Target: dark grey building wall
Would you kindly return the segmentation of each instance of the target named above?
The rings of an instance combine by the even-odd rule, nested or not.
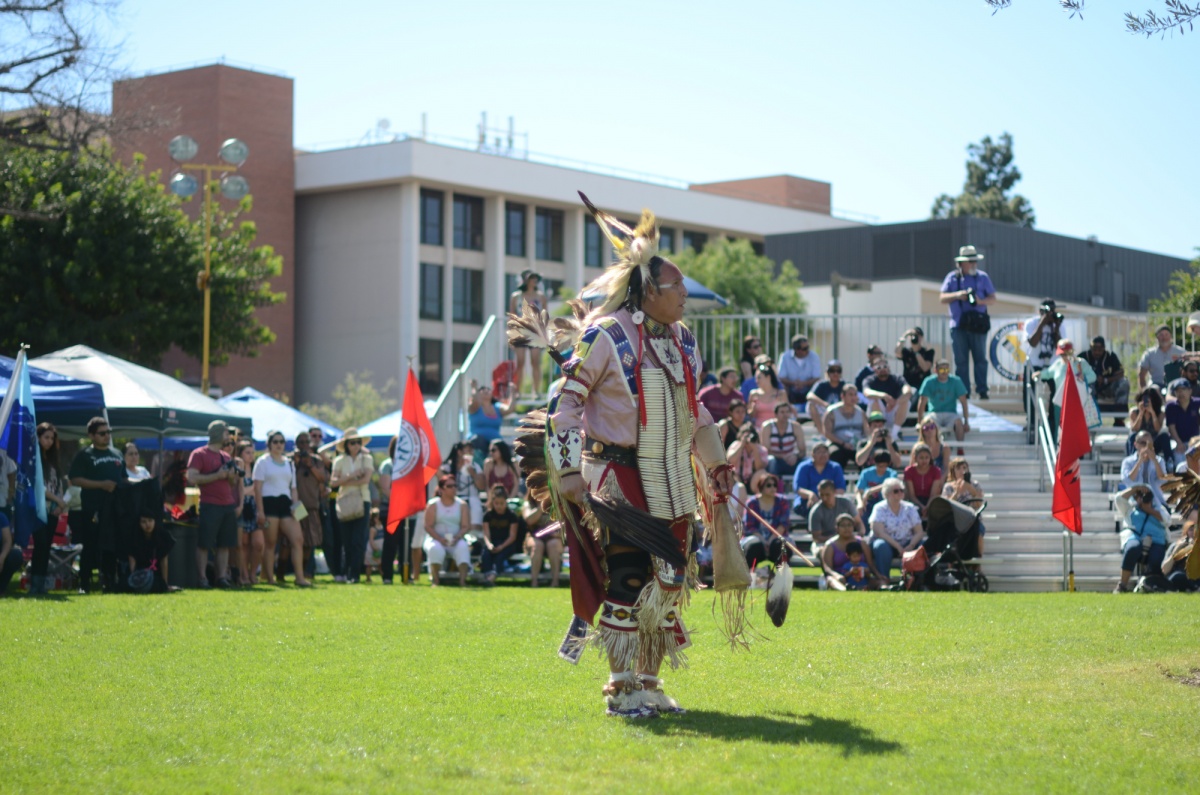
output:
[[[1145,311],[1147,301],[1165,293],[1171,273],[1188,267],[1187,260],[1029,229],[982,219],[964,217],[951,219],[767,236],[764,253],[776,262],[792,260],[806,285],[829,283],[832,270],[846,277],[880,280],[917,277],[941,281],[953,267],[953,259],[962,245],[972,244],[986,256],[983,265],[999,291],[1087,304],[1099,295],[1107,309]]]

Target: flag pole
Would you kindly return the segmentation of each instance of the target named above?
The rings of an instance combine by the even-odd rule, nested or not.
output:
[[[403,564],[401,568],[402,572],[402,585],[409,585],[409,579],[410,563],[412,555],[410,543],[411,541],[411,522],[407,516],[403,521],[403,531],[404,535],[403,540],[404,547],[402,553]],[[408,366],[408,370],[412,372],[414,359],[418,358],[413,355],[407,355]],[[404,395],[400,395],[402,408],[403,404]],[[407,377],[404,382],[407,390]]]

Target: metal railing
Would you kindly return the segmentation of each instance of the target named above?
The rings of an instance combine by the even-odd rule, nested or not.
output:
[[[835,357],[844,363],[847,380],[866,364],[866,348],[878,344],[890,358],[898,341],[908,328],[919,326],[924,330],[926,344],[934,349],[938,358],[954,361],[948,315],[938,314],[874,315],[810,315],[705,314],[688,316],[684,322],[693,330],[709,368],[714,371],[725,365],[736,366],[741,358],[741,343],[746,336],[755,336],[763,342],[763,351],[777,362],[790,348],[790,338],[797,333],[805,333],[824,364]],[[1145,351],[1156,344],[1154,330],[1164,324],[1173,330],[1176,342],[1189,351],[1200,351],[1200,339],[1187,334],[1185,315],[1109,314],[1069,315],[1063,325],[1063,336],[1072,339],[1081,354],[1095,336],[1104,336],[1107,350],[1118,354],[1132,385],[1137,380],[1137,365]],[[1022,375],[1026,363],[1024,324],[1029,316],[993,316],[985,347],[989,362],[989,394],[1001,398],[1020,398],[1023,392]]]
[[[490,384],[492,369],[504,359],[506,340],[502,322],[495,314],[488,318],[471,350],[462,365],[453,371],[440,393],[430,417],[430,421],[440,450],[445,452],[456,442],[466,438],[468,429],[467,408],[470,397],[470,382],[476,380],[483,384]]]
[[[1043,465],[1039,471],[1039,491],[1045,494],[1048,484],[1052,489],[1055,482],[1055,464],[1059,450],[1049,422],[1045,390],[1040,388],[1040,383],[1028,377],[1025,386],[1025,393],[1032,406],[1037,450]],[[1074,591],[1074,534],[1065,528],[1062,532],[1062,591]]]

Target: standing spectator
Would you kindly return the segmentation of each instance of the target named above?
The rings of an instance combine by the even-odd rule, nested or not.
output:
[[[1136,483],[1115,495],[1114,504],[1122,518],[1122,557],[1120,581],[1113,593],[1130,592],[1129,582],[1136,564],[1145,557],[1149,574],[1160,575],[1168,539],[1166,528],[1166,511],[1152,489],[1141,483]]]
[[[892,562],[895,557],[902,557],[905,552],[913,550],[920,545],[925,536],[919,511],[912,503],[904,500],[905,486],[899,479],[890,478],[883,483],[882,491],[885,499],[874,506],[868,520],[872,534],[871,548],[878,573],[885,579],[889,579]]]
[[[877,449],[874,455],[873,466],[862,470],[857,481],[855,493],[858,511],[858,515],[865,520],[869,516],[874,504],[882,499],[882,485],[888,478],[898,478],[898,471],[892,468],[892,458],[890,453],[885,450]]]
[[[229,556],[232,549],[238,545],[240,504],[238,487],[239,477],[230,455],[223,450],[228,437],[228,429],[224,421],[216,420],[208,426],[209,444],[193,451],[188,459],[187,479],[189,484],[200,488],[200,503],[196,560],[200,589],[211,588],[206,572],[210,550],[214,553],[216,586],[227,589],[233,585],[229,577]]]
[[[490,489],[489,509],[483,516],[485,548],[481,557],[481,569],[489,586],[494,583],[500,568],[506,566],[510,557],[519,549],[518,539],[519,535],[518,531],[520,519],[508,506],[508,494],[504,486],[497,485]]]
[[[342,554],[341,525],[336,514],[336,492],[331,486],[328,478],[332,464],[330,456],[322,449],[324,434],[319,426],[309,427],[310,447],[315,459],[319,458],[327,478],[321,487],[320,515],[322,530],[322,548],[329,571],[336,581],[344,581],[344,563]]]
[[[279,533],[282,532],[290,548],[295,585],[304,589],[313,584],[304,577],[303,542],[300,528],[293,515],[294,507],[298,504],[296,468],[294,462],[285,456],[286,438],[281,431],[268,431],[267,454],[262,456],[254,464],[253,475],[258,524],[265,529],[265,557],[263,563],[264,577],[268,584],[276,584],[275,565],[275,551]],[[361,566],[364,554],[360,552],[358,561]],[[283,585],[283,578],[279,575],[278,583]]]
[[[941,289],[940,302],[949,305],[951,334],[956,373],[969,393],[971,386],[970,358],[974,358],[974,375],[977,395],[985,401],[988,397],[988,368],[986,341],[991,322],[986,307],[996,302],[995,289],[987,273],[978,269],[978,263],[985,258],[971,244],[960,248],[959,256],[955,258],[956,268],[945,277]]]
[[[484,446],[501,437],[501,428],[503,417],[513,413],[512,402],[502,403],[494,398],[491,386],[487,385],[480,386],[473,378],[470,385],[471,395],[467,407],[467,416],[470,435],[482,441]]]
[[[9,500],[15,496],[17,464],[4,450],[0,448],[0,513],[7,513]]]
[[[895,357],[901,360],[904,380],[912,388],[914,398],[911,402],[911,408],[915,408],[915,394],[927,376],[931,374],[936,356],[936,350],[926,345],[924,331],[919,325],[906,330],[903,335],[897,342],[894,352]]]
[[[780,358],[778,372],[778,376],[786,390],[789,402],[801,410],[812,386],[821,379],[821,361],[819,355],[811,350],[808,338],[802,334],[797,334],[791,338],[791,351],[784,353]]]
[[[753,377],[756,365],[756,357],[762,355],[763,351],[762,343],[757,336],[748,335],[743,338],[741,356],[739,362],[739,368],[742,381]]]
[[[762,433],[767,442],[767,448],[769,456],[768,469],[772,474],[782,477],[790,477],[801,460],[806,457],[806,446],[804,432],[800,425],[792,416],[793,406],[789,403],[783,402],[775,405],[775,417],[763,425]]]
[[[55,425],[43,421],[35,428],[40,449],[43,479],[45,490],[47,522],[38,526],[33,533],[34,544],[30,570],[29,595],[47,594],[50,586],[46,576],[50,549],[60,518],[69,510],[65,497],[64,481],[60,473],[60,443]],[[0,553],[0,562],[5,559]]]
[[[766,422],[774,417],[775,407],[780,403],[788,402],[787,393],[782,388],[772,365],[768,364],[759,364],[756,369],[756,387],[749,393],[748,406],[748,413],[756,428],[761,429]]]
[[[867,436],[867,427],[866,414],[857,402],[857,391],[853,384],[843,384],[841,401],[830,406],[824,417],[824,435],[831,444],[830,454],[834,461],[843,467],[854,460],[856,448],[859,441]]]
[[[719,372],[719,380],[717,384],[701,389],[698,396],[698,401],[708,409],[714,421],[719,422],[728,417],[730,404],[735,400],[740,400],[741,396],[738,387],[737,371],[731,367],[722,367]]]
[[[787,536],[789,529],[790,501],[778,494],[779,479],[774,475],[767,475],[759,481],[756,495],[748,501],[744,519],[744,529],[741,546],[748,565],[754,567],[759,562],[770,561],[778,565],[784,560],[785,548],[783,540],[770,531],[759,517],[769,522],[770,527]]]
[[[15,544],[10,521],[8,517],[4,512],[0,511],[0,597],[4,596],[13,577],[24,566],[24,558],[21,548]]]
[[[81,591],[91,592],[91,571],[99,565],[101,585],[110,591],[117,586],[117,526],[114,493],[117,487],[125,481],[125,466],[123,457],[110,447],[111,432],[107,420],[96,416],[88,422],[87,431],[92,443],[89,447],[80,450],[72,462],[69,474],[71,485],[81,488],[81,508],[78,522],[71,523],[72,536],[76,543],[83,544],[80,569]]]
[[[563,542],[559,532],[542,533],[551,523],[550,517],[543,512],[540,506],[531,496],[527,496],[523,516],[524,521],[529,529],[532,545],[530,553],[531,569],[531,587],[538,587],[543,559],[548,559],[551,573],[551,587],[559,587],[562,564]]]
[[[1046,298],[1038,308],[1038,315],[1027,319],[1023,326],[1028,365],[1023,372],[1024,383],[1028,384],[1031,380],[1036,383],[1042,371],[1055,361],[1057,345],[1061,337],[1062,313],[1058,311],[1054,299]],[[1029,400],[1029,393],[1023,390],[1023,399],[1027,422],[1031,427],[1035,421],[1034,406]]]
[[[1082,356],[1083,361],[1091,367],[1096,376],[1094,395],[1099,404],[1113,410],[1127,410],[1130,385],[1120,360],[1116,353],[1106,350],[1106,343],[1103,335],[1093,338],[1090,348]],[[1184,376],[1190,365],[1196,371],[1196,363],[1190,362],[1184,365]],[[1193,384],[1193,395],[1198,394]]]
[[[1164,387],[1166,383],[1166,369],[1168,365],[1178,362],[1186,356],[1186,350],[1174,343],[1174,336],[1170,327],[1166,325],[1160,325],[1155,332],[1157,346],[1149,348],[1145,351],[1139,363],[1139,385],[1143,388],[1151,384],[1160,387]]]
[[[868,410],[878,411],[883,414],[894,435],[898,436],[907,417],[913,391],[911,387],[891,373],[887,357],[881,356],[876,359],[873,368],[873,374],[864,380],[863,393],[868,401]]]
[[[830,459],[829,443],[818,439],[813,445],[811,457],[802,461],[793,478],[793,491],[804,498],[808,504],[816,494],[819,483],[827,479],[834,483],[836,494],[844,494],[846,487],[845,475],[842,467]]]
[[[134,442],[129,442],[125,444],[123,458],[126,468],[126,478],[128,482],[133,483],[149,479],[151,476],[148,470],[140,464],[140,452]]]
[[[322,504],[322,491],[329,478],[324,462],[320,455],[312,450],[309,433],[301,432],[295,438],[292,459],[295,465],[297,485],[297,498],[308,513],[299,523],[303,545],[303,555],[305,579],[310,579],[315,575],[314,550],[324,544],[324,536],[320,511]]]
[[[1191,439],[1200,434],[1200,397],[1194,397],[1191,385],[1185,378],[1179,378],[1171,383],[1171,392],[1174,399],[1167,402],[1165,410],[1165,420],[1169,435],[1174,442],[1180,458]]]
[[[1148,431],[1139,431],[1134,438],[1135,452],[1123,459],[1121,469],[1121,487],[1126,489],[1138,484],[1144,485],[1153,493],[1156,503],[1161,505],[1166,503],[1160,486],[1167,473],[1167,469],[1161,456],[1154,454],[1153,438]]]
[[[919,390],[918,411],[918,422],[922,424],[928,412],[932,412],[939,428],[953,428],[956,440],[962,441],[969,430],[969,416],[968,387],[956,376],[950,375],[949,361],[941,360],[936,363],[936,375],[926,379]],[[962,414],[960,418],[957,412],[956,402],[961,404]]]
[[[240,574],[240,584],[248,587],[258,583],[257,573],[260,567],[265,547],[264,528],[259,525],[253,473],[255,461],[255,450],[253,441],[247,439],[239,442],[236,448],[236,454],[242,464],[239,475],[241,479],[241,511],[240,522],[241,532],[240,547],[242,564]]]
[[[741,429],[747,422],[746,404],[739,397],[730,402],[729,415],[717,424],[721,435],[722,442],[727,451],[737,439]]]
[[[548,305],[547,296],[538,288],[542,277],[531,269],[524,269],[520,275],[520,288],[510,295],[508,313],[520,316],[526,304],[536,311],[545,310]],[[525,367],[525,360],[529,360],[532,379],[531,397],[535,400],[542,383],[541,372],[541,351],[536,349],[516,348],[516,366],[513,377],[514,397],[519,397],[521,382]]]
[[[899,467],[902,462],[900,451],[887,426],[887,422],[884,415],[878,411],[872,411],[868,416],[868,435],[858,446],[855,458],[856,465],[861,469],[869,466],[879,452],[887,454],[891,466]]]
[[[331,476],[331,486],[339,490],[336,507],[342,527],[344,582],[354,584],[359,582],[366,549],[371,501],[369,487],[374,471],[374,463],[370,454],[363,449],[370,438],[359,435],[356,427],[346,429],[334,447],[339,455],[334,459]]]
[[[470,554],[469,549],[464,539],[469,527],[466,505],[456,494],[456,483],[453,476],[443,474],[439,480],[438,495],[428,503],[425,513],[423,538],[424,552],[429,561],[431,584],[435,587],[440,585],[440,571],[448,555],[457,564],[460,586],[465,586]]]
[[[883,351],[878,345],[872,344],[866,349],[866,363],[862,369],[857,373],[854,380],[854,384],[860,394],[863,392],[865,382],[867,378],[873,375],[876,362],[883,357]]]
[[[381,582],[385,585],[392,585],[395,562],[400,549],[399,545],[402,535],[403,520],[395,533],[387,533],[390,509],[391,477],[394,467],[395,450],[398,443],[398,436],[393,436],[389,441],[387,457],[379,466],[378,481],[378,489],[380,497],[379,514],[382,527],[379,538],[381,543],[379,547],[381,555],[380,566]]]
[[[817,490],[818,500],[809,511],[808,520],[808,530],[812,536],[814,545],[818,547],[824,545],[835,536],[837,531],[836,524],[839,516],[848,514],[857,516],[855,505],[851,498],[836,494],[834,481],[824,480],[818,484]],[[860,522],[856,518],[856,524],[859,530],[866,533]],[[815,553],[820,554],[819,549],[814,549]]]
[[[919,508],[920,514],[924,519],[931,497],[940,495],[944,482],[942,470],[932,464],[932,458],[929,447],[919,442],[914,445],[911,458],[913,463],[904,470],[904,477],[907,499]]]
[[[826,378],[816,383],[809,391],[807,401],[807,410],[814,427],[820,429],[824,427],[823,420],[829,406],[839,401],[841,396],[843,369],[842,363],[836,359],[830,361],[826,368]]]

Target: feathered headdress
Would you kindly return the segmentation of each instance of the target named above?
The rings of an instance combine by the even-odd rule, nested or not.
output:
[[[604,296],[602,302],[587,315],[585,326],[600,317],[610,314],[624,304],[628,297],[630,278],[635,269],[639,271],[642,285],[652,282],[650,270],[651,260],[658,255],[659,231],[654,214],[649,209],[643,209],[639,223],[632,229],[610,214],[596,208],[583,192],[579,191],[580,197],[602,232],[611,243],[618,258],[606,271],[585,289],[591,293],[599,293]]]

